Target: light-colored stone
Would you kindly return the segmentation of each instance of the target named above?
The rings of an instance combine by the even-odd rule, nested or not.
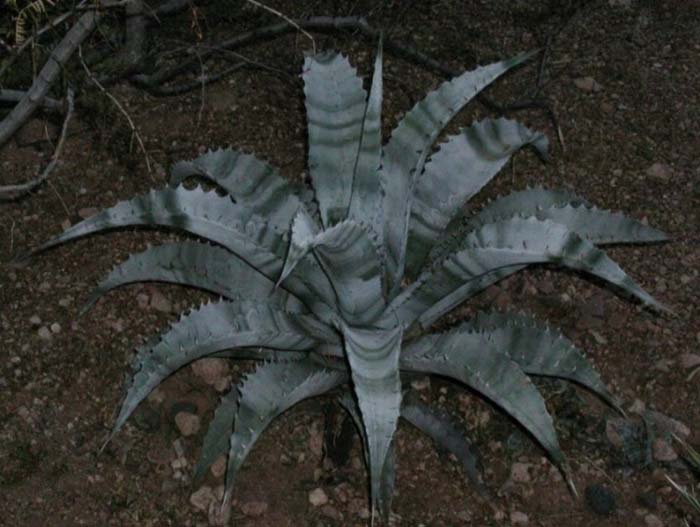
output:
[[[99,211],[97,208],[93,207],[86,207],[78,210],[78,216],[82,219],[86,219],[91,217],[98,213]]]
[[[200,430],[201,422],[199,416],[186,412],[179,412],[174,418],[176,426],[182,435],[186,437],[194,435]]]
[[[151,294],[150,303],[150,307],[156,310],[164,313],[168,313],[172,312],[173,307],[171,301],[161,293],[156,290]]]
[[[148,307],[149,299],[148,295],[144,293],[139,293],[136,297],[138,307],[141,309],[145,309]]]
[[[574,79],[574,83],[577,88],[585,92],[596,92],[601,91],[602,87],[593,77],[587,76],[585,77]]]
[[[653,456],[655,460],[665,462],[670,462],[674,461],[678,459],[678,455],[672,446],[665,440],[661,438],[656,438],[652,444]]]
[[[229,371],[229,365],[226,360],[218,358],[203,358],[192,363],[192,370],[195,375],[201,379],[205,384],[213,386],[217,384],[220,380],[228,375]]]
[[[695,354],[691,353],[685,353],[680,356],[680,362],[681,366],[685,369],[689,369],[697,367],[700,363],[700,355]]]
[[[667,182],[671,180],[673,173],[672,169],[667,165],[663,163],[657,162],[649,167],[646,172],[647,176],[658,180],[663,182]]]
[[[196,491],[190,496],[190,501],[191,505],[195,507],[199,511],[206,512],[208,513],[210,504],[217,499],[211,487],[204,485]]]
[[[215,478],[221,478],[224,474],[226,470],[227,460],[225,455],[220,455],[216,460],[210,467],[210,471]]]
[[[662,520],[655,515],[653,514],[647,514],[644,518],[645,525],[648,527],[664,527],[664,524]]]
[[[511,472],[511,478],[514,482],[519,483],[526,483],[531,481],[530,472],[531,464],[517,462],[512,465]]]
[[[512,525],[527,525],[529,521],[528,515],[520,511],[513,511],[510,515],[510,520]]]
[[[61,329],[62,329],[59,323],[55,322],[51,324],[50,329],[52,333],[56,334],[60,333]]]
[[[322,488],[318,487],[310,492],[308,496],[308,500],[311,505],[315,507],[319,507],[325,505],[329,502],[329,498],[325,492]]]
[[[41,319],[38,315],[34,315],[29,318],[30,323],[34,326],[38,326],[41,325],[42,320]]]
[[[691,432],[691,430],[685,424],[658,411],[648,410],[645,415],[661,432],[677,435],[683,439],[687,439]]]
[[[425,377],[411,381],[411,386],[414,390],[419,391],[423,391],[429,389],[431,385],[430,378],[426,376]]]
[[[50,329],[45,326],[43,326],[39,328],[38,332],[37,332],[39,337],[43,340],[51,340],[52,336]]]
[[[253,517],[259,517],[264,515],[267,511],[269,507],[268,503],[261,501],[252,501],[246,502],[240,505],[241,510],[246,516]]]
[[[309,429],[309,436],[308,445],[310,450],[315,457],[320,458],[323,453],[323,432],[320,428],[316,422]]]

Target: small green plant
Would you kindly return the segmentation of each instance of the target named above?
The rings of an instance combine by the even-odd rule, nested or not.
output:
[[[531,264],[552,263],[596,276],[649,306],[664,309],[595,245],[662,241],[664,233],[618,214],[598,209],[567,191],[537,188],[516,192],[491,203],[461,226],[459,222],[465,203],[492,179],[515,151],[528,144],[545,157],[548,144],[545,136],[509,119],[484,119],[433,147],[444,126],[488,84],[532,55],[525,54],[464,73],[430,93],[402,118],[384,147],[381,138],[382,56],[380,47],[368,96],[348,59],[336,53],[324,53],[306,58],[303,74],[309,135],[309,166],[315,201],[305,186],[288,183],[271,165],[236,150],[217,150],[174,166],[170,186],[121,203],[71,227],[39,249],[43,249],[99,231],[133,226],[172,227],[213,243],[190,241],[151,248],[115,267],[93,294],[91,303],[115,287],[141,281],[171,282],[210,291],[224,298],[192,310],[156,339],[139,349],[113,434],[121,428],[137,406],[169,375],[195,360],[209,356],[259,359],[262,363],[223,398],[206,435],[197,473],[201,474],[219,456],[228,452],[225,501],[230,500],[233,479],[261,433],[274,418],[302,400],[333,392],[360,429],[368,467],[372,510],[388,514],[394,485],[393,439],[399,417],[407,419],[471,466],[469,442],[443,413],[403,398],[402,379],[415,374],[439,375],[470,387],[500,407],[533,436],[565,474],[567,467],[548,411],[530,376],[561,377],[587,387],[614,407],[620,406],[580,351],[567,338],[523,315],[483,313],[447,332],[426,334],[436,320],[477,292]],[[191,176],[216,184],[218,192],[181,186]]]

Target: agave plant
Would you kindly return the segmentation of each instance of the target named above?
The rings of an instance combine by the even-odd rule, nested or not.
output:
[[[172,373],[195,360],[212,356],[261,360],[259,366],[223,397],[206,434],[197,473],[202,474],[220,455],[228,453],[224,503],[230,500],[234,478],[261,433],[276,416],[303,400],[332,392],[359,427],[368,468],[372,512],[388,513],[394,484],[393,437],[401,416],[457,455],[467,469],[473,468],[469,441],[443,412],[405,399],[401,381],[414,374],[439,375],[467,386],[497,405],[530,433],[562,471],[568,470],[551,418],[530,376],[556,377],[581,384],[618,409],[618,403],[581,352],[561,334],[523,315],[483,313],[444,333],[427,333],[435,321],[477,292],[531,264],[551,263],[595,276],[653,308],[664,309],[596,246],[606,244],[654,242],[666,239],[661,232],[622,215],[597,208],[568,191],[532,188],[497,199],[464,222],[463,205],[494,177],[516,151],[528,144],[546,158],[548,142],[543,134],[504,118],[481,120],[433,147],[444,126],[487,85],[532,55],[524,54],[469,71],[443,84],[407,112],[384,145],[381,137],[382,52],[379,46],[369,93],[346,57],[332,51],[306,57],[303,74],[309,138],[308,162],[313,190],[282,178],[276,169],[252,155],[229,149],[213,151],[173,166],[169,187],[120,203],[72,227],[42,246],[40,250],[99,231],[134,226],[173,228],[194,235],[197,240],[152,247],[116,266],[92,295],[89,305],[116,286],[143,281],[167,282],[209,290],[222,298],[191,310],[150,343],[137,350],[133,373],[112,433],[116,433],[147,395]],[[205,180],[212,190],[182,186],[191,177]]]

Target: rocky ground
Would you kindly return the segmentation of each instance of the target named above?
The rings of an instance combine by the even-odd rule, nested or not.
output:
[[[397,438],[398,481],[392,523],[407,526],[499,525],[581,526],[675,526],[699,520],[667,482],[667,475],[685,486],[697,482],[672,435],[700,445],[700,375],[692,376],[700,364],[700,127],[700,42],[700,8],[695,2],[608,0],[591,3],[565,25],[550,49],[543,93],[555,109],[560,131],[541,110],[518,111],[516,116],[551,137],[552,160],[544,166],[532,153],[519,153],[479,200],[535,184],[572,189],[602,207],[619,210],[669,232],[672,242],[653,246],[617,247],[608,252],[642,285],[674,310],[675,316],[663,317],[642,309],[599,284],[546,267],[530,270],[491,288],[447,318],[452,324],[480,309],[526,310],[562,329],[588,355],[612,390],[626,402],[627,419],[615,414],[589,394],[563,383],[541,381],[580,495],[574,498],[544,455],[509,419],[478,397],[442,380],[415,380],[418,395],[456,415],[482,454],[490,496],[481,495],[470,486],[458,464],[408,425],[400,426]],[[47,184],[29,198],[0,206],[0,510],[0,525],[204,526],[221,523],[216,502],[221,493],[223,463],[216,463],[204,481],[193,486],[191,471],[218,396],[251,365],[203,360],[173,376],[143,404],[127,426],[99,453],[112,424],[133,348],[207,295],[160,285],[134,285],[111,293],[82,318],[77,315],[91,288],[117,262],[148,245],[176,238],[175,233],[123,232],[89,238],[45,253],[19,269],[6,263],[98,209],[163,184],[171,163],[221,145],[253,151],[280,167],[286,176],[300,178],[305,166],[305,127],[300,80],[286,71],[300,68],[307,41],[293,35],[247,47],[244,53],[272,69],[245,73],[177,98],[155,99],[125,84],[112,89],[138,127],[152,160],[150,172],[122,116],[103,101],[100,112],[79,108],[59,166]],[[323,404],[309,401],[276,421],[252,453],[237,482],[231,524],[245,526],[368,526],[366,477],[357,440],[347,466],[336,470],[322,459]],[[399,42],[411,43],[452,69],[467,68],[540,45],[565,20],[560,3],[454,1],[428,2],[318,2],[304,6],[282,0],[268,3],[288,15],[361,13]],[[45,163],[53,148],[43,139],[56,126],[39,114],[13,143],[1,150],[0,184],[28,180]],[[386,52],[386,131],[441,78]],[[317,46],[342,49],[367,77],[376,44],[356,34],[317,35]],[[488,91],[494,100],[516,100],[533,89],[537,75],[536,61]],[[206,36],[229,35],[275,19],[270,14],[255,18],[245,9],[229,20],[217,18],[210,4]],[[457,126],[489,112],[477,104],[458,119]]]

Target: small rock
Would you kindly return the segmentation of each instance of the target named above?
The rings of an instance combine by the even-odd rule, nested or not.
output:
[[[308,500],[311,505],[315,507],[319,507],[325,505],[329,502],[329,498],[325,492],[322,488],[318,487],[310,492],[308,496]]]
[[[244,515],[251,517],[259,517],[265,514],[269,507],[268,503],[261,501],[252,501],[243,503],[239,506]]]
[[[596,80],[589,76],[574,79],[574,83],[577,88],[585,92],[596,92],[601,91],[602,87]]]
[[[211,487],[204,485],[190,496],[190,503],[198,510],[204,512],[208,512],[209,506],[212,502],[216,500],[216,497]]]
[[[210,471],[215,478],[219,478],[223,476],[226,470],[227,462],[226,456],[220,455],[216,460],[210,467]]]
[[[39,338],[43,340],[51,340],[52,336],[52,334],[50,330],[45,326],[43,326],[39,328],[38,333]]]
[[[656,292],[660,293],[664,293],[666,292],[668,288],[666,283],[664,279],[660,279],[657,283],[655,287]]]
[[[616,500],[614,495],[610,489],[605,486],[596,484],[591,484],[585,490],[585,494],[586,502],[593,511],[597,514],[604,516],[610,515],[616,509]]]
[[[331,505],[324,505],[320,511],[322,515],[335,520],[339,521],[343,519],[343,516],[340,511]]]
[[[646,408],[646,407],[645,403],[641,400],[637,398],[636,398],[628,409],[629,413],[634,413],[640,415],[645,412]]]
[[[680,356],[680,362],[681,366],[685,369],[689,369],[697,367],[700,363],[700,355],[695,354],[691,353],[685,353]]]
[[[655,460],[663,462],[670,462],[674,461],[678,459],[678,455],[671,445],[665,440],[661,438],[654,439],[652,446],[653,456]]]
[[[511,474],[511,478],[514,482],[521,483],[528,483],[531,479],[529,472],[531,465],[526,463],[521,463],[517,462],[512,465]]]
[[[673,174],[672,170],[668,165],[658,162],[652,165],[647,169],[646,174],[650,177],[658,180],[663,182],[667,182],[671,180]]]
[[[172,312],[172,303],[163,294],[156,290],[151,294],[150,303],[150,307],[156,310],[161,312],[168,313]]]
[[[145,309],[148,307],[149,299],[148,295],[144,293],[139,293],[136,297],[138,307],[141,309]]]
[[[662,433],[675,434],[685,440],[690,435],[691,431],[686,425],[679,421],[663,414],[663,413],[656,411],[648,410],[645,415]]]
[[[309,439],[308,444],[310,450],[315,457],[320,458],[323,453],[323,431],[319,429],[319,428],[315,422],[309,429]]]
[[[99,211],[97,208],[93,207],[85,207],[87,208],[82,208],[78,210],[78,216],[82,219],[86,219],[91,217],[98,213]]]
[[[596,331],[592,330],[589,331],[593,337],[596,343],[600,345],[604,345],[608,343],[607,339],[602,335]]]
[[[50,329],[52,333],[56,334],[60,333],[61,329],[62,329],[60,325],[56,322],[55,322],[51,324]]]
[[[645,525],[648,527],[664,527],[664,524],[662,520],[655,515],[653,514],[647,514],[644,518]]]
[[[204,383],[211,386],[215,385],[219,382],[221,378],[229,374],[229,365],[226,360],[218,358],[203,358],[192,363],[192,370],[195,375],[203,380]]]
[[[37,326],[41,325],[41,319],[38,315],[34,315],[30,317],[29,321],[33,326]]]
[[[65,218],[61,223],[61,227],[64,231],[70,228],[72,224],[70,220],[70,219]]]
[[[510,520],[512,525],[524,525],[528,524],[529,520],[528,515],[520,511],[513,511],[510,515]]]
[[[425,377],[411,381],[411,387],[417,391],[422,391],[427,390],[431,387],[431,382],[429,377],[425,376]]]
[[[181,434],[186,437],[194,435],[200,430],[201,424],[199,416],[186,412],[180,412],[175,415],[175,423]]]

